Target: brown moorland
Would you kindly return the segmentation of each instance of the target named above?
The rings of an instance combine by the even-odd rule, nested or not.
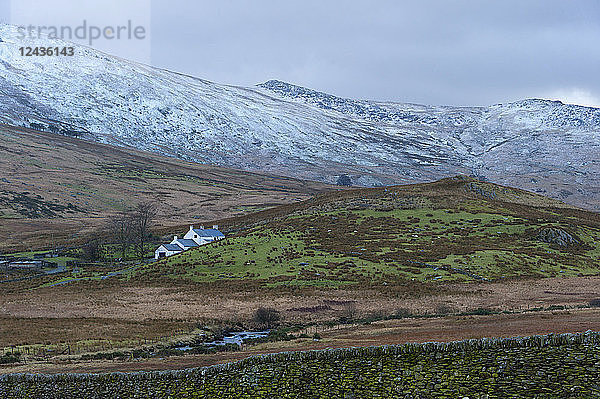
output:
[[[58,371],[159,369],[211,364],[265,352],[393,343],[426,340],[449,340],[487,336],[505,336],[598,329],[598,310],[584,307],[600,297],[598,271],[600,216],[538,195],[459,176],[428,184],[330,192],[307,200],[229,218],[222,214],[213,216],[228,234],[226,239],[160,262],[146,264],[121,276],[101,279],[101,267],[73,272],[0,285],[0,346],[6,351],[52,348],[54,355],[4,370]],[[252,316],[259,307],[273,307],[280,312],[283,326],[301,325],[307,335],[318,331],[324,339],[319,342],[304,338],[246,347],[243,351],[157,359],[106,362],[86,360],[65,353],[66,348],[93,348],[89,351],[118,351],[145,345],[145,340],[164,340],[166,345],[195,334],[198,328],[257,328]],[[566,233],[576,241],[565,246],[538,238],[545,229]],[[399,320],[381,320],[398,314],[415,316]],[[358,319],[380,320],[367,324],[355,323]],[[89,341],[108,341],[98,348]],[[477,311],[486,315],[457,315]],[[163,226],[165,234],[176,229]],[[180,220],[181,230],[189,222]]]
[[[278,205],[306,199],[316,194],[334,188],[324,184],[271,175],[259,174],[188,162],[128,148],[111,146],[55,134],[0,124],[0,251],[13,252],[33,247],[39,249],[65,244],[79,243],[105,222],[107,215],[124,210],[140,202],[155,201],[159,204],[159,219],[163,227],[168,227],[238,215]]]
[[[240,351],[200,355],[196,354],[163,358],[120,360],[82,360],[75,356],[58,356],[48,361],[34,361],[24,364],[0,366],[0,373],[93,373],[142,371],[180,369],[206,366],[230,362],[257,355],[278,352],[398,344],[410,342],[444,342],[474,338],[493,337],[508,337],[540,334],[593,331],[600,331],[600,309],[584,309],[573,311],[552,311],[518,314],[487,316],[450,316],[425,319],[411,319],[380,321],[363,325],[341,326],[318,329],[321,340],[301,339],[284,342],[273,342],[243,347]]]

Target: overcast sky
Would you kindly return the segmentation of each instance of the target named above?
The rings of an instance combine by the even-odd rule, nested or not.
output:
[[[84,16],[89,21],[105,16],[98,24],[119,23],[128,19],[148,27],[147,41],[128,48],[115,47],[115,54],[221,83],[252,85],[271,79],[278,79],[347,97],[433,104],[484,105],[534,97],[561,99],[566,102],[600,106],[600,1],[504,0],[493,1],[307,0],[90,0],[79,2],[63,0],[13,0],[13,19],[43,23],[45,18],[71,18],[71,24]]]

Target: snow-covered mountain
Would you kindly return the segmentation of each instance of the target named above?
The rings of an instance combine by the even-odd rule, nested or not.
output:
[[[134,147],[194,161],[335,183],[345,174],[356,185],[375,185],[426,181],[460,173],[468,174],[543,193],[587,208],[600,209],[600,109],[565,104],[543,100],[528,100],[485,107],[434,106],[345,99],[278,81],[269,81],[254,87],[240,87],[217,84],[196,78],[119,59],[86,47],[51,39],[20,39],[15,27],[0,25],[0,122],[71,134],[78,134],[104,142]],[[19,48],[24,46],[75,46],[75,56],[21,57]]]

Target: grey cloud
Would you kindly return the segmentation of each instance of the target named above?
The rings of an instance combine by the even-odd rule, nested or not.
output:
[[[596,1],[409,1],[317,1],[313,0],[293,1],[156,1],[152,5],[152,50],[153,64],[218,82],[245,85],[251,85],[274,78],[349,97],[440,104],[488,104],[537,96],[562,90],[577,89],[600,95],[600,45],[600,3]]]

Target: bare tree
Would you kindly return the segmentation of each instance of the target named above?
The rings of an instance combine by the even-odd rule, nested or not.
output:
[[[142,260],[145,254],[145,247],[149,240],[151,227],[157,214],[157,205],[153,202],[144,202],[138,204],[129,212],[133,236],[133,239],[137,253]]]
[[[121,255],[121,259],[126,259],[127,251],[131,245],[133,240],[133,221],[131,215],[124,213],[118,213],[108,220],[107,228],[109,236],[113,242],[117,243],[118,248]]]
[[[85,260],[90,261],[95,261],[100,259],[102,250],[101,245],[99,239],[95,238],[90,241],[82,248],[83,252],[83,256]]]

